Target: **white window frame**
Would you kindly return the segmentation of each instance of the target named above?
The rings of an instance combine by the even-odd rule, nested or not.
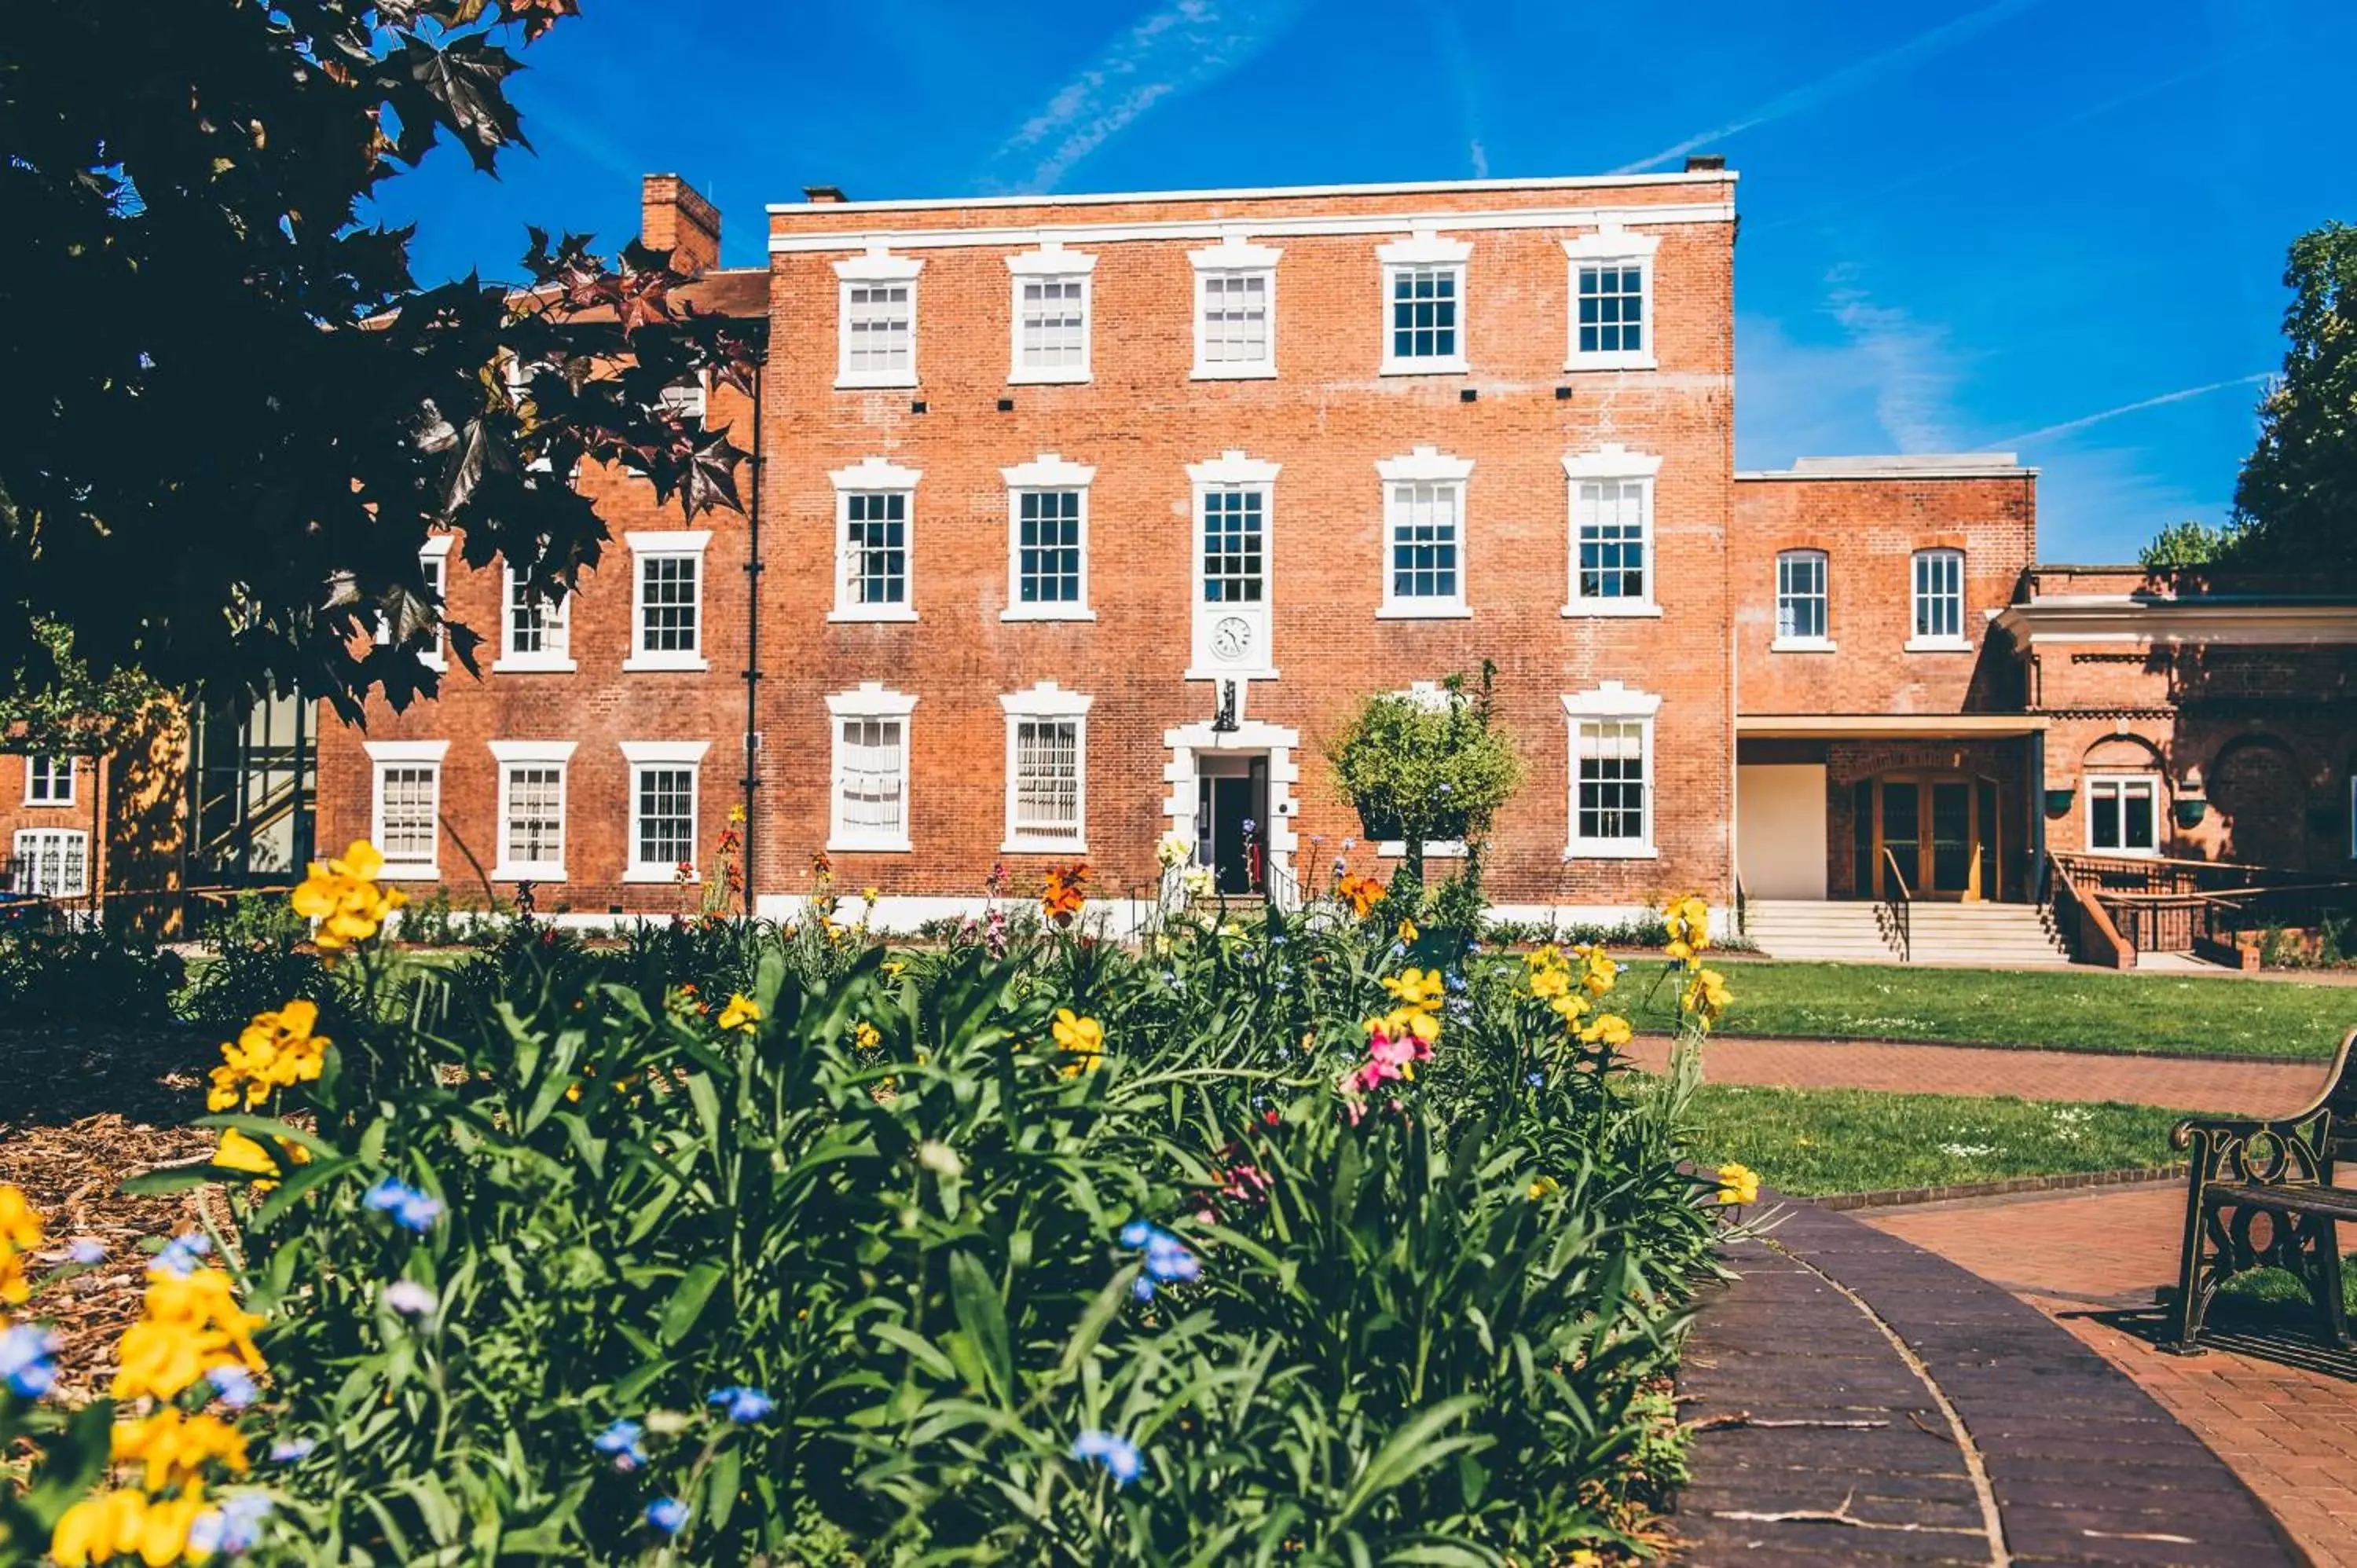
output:
[[[830,853],[909,853],[912,847],[910,834],[913,787],[912,712],[917,696],[887,690],[880,682],[865,682],[855,691],[828,695],[826,703],[830,716],[831,757],[829,789],[829,834],[826,847]],[[902,832],[897,835],[856,832],[843,820],[843,792],[845,772],[843,735],[846,721],[897,721],[900,726],[900,798]]]
[[[1431,446],[1418,446],[1404,456],[1377,463],[1382,489],[1383,526],[1381,549],[1382,600],[1375,616],[1388,619],[1469,618],[1472,613],[1468,607],[1469,527],[1467,507],[1474,460],[1443,454]],[[1394,563],[1397,529],[1406,521],[1399,509],[1395,490],[1402,484],[1428,485],[1452,492],[1456,521],[1456,593],[1452,596],[1397,596]]]
[[[834,532],[835,591],[834,607],[826,618],[832,622],[909,622],[920,618],[914,605],[914,492],[922,477],[921,471],[902,467],[872,456],[851,467],[829,472],[836,495]],[[864,605],[854,597],[855,563],[848,541],[849,515],[853,496],[902,495],[903,570],[904,600],[899,604]]]
[[[1049,451],[1030,462],[1001,469],[1007,493],[1006,542],[1008,570],[1006,605],[1000,615],[1001,621],[1093,621],[1098,618],[1091,601],[1090,549],[1090,489],[1096,470],[1092,466],[1072,463]],[[1025,493],[1077,491],[1081,598],[1076,602],[1025,603],[1020,596],[1020,562],[1021,498]]]
[[[2099,772],[2084,775],[2083,833],[2088,854],[2126,858],[2157,858],[2161,854],[2168,832],[2162,780],[2158,774],[2150,772]],[[2123,843],[2106,846],[2096,843],[2094,809],[2098,790],[2111,795],[2117,808],[2117,820],[2125,841],[2126,787],[2140,784],[2151,791],[2153,843],[2146,847],[2129,847]]]
[[[1657,369],[1654,257],[1660,242],[1659,236],[1631,232],[1615,222],[1607,222],[1592,234],[1564,242],[1568,265],[1567,347],[1565,369],[1568,371],[1652,370]],[[1638,324],[1641,346],[1636,350],[1621,349],[1585,351],[1581,350],[1579,309],[1581,276],[1583,269],[1633,265],[1640,271],[1641,303]]]
[[[1379,373],[1388,375],[1465,373],[1468,370],[1469,301],[1467,292],[1468,263],[1472,248],[1470,241],[1444,239],[1429,229],[1418,229],[1406,239],[1391,242],[1376,247],[1382,279],[1382,351]],[[1449,270],[1454,272],[1456,354],[1449,356],[1398,357],[1394,352],[1393,309],[1395,280],[1399,273],[1429,269]]]
[[[1587,692],[1561,697],[1568,719],[1566,859],[1657,859],[1658,791],[1655,755],[1656,721],[1662,700],[1658,695],[1626,687],[1618,681],[1606,681]],[[1643,833],[1641,840],[1583,838],[1579,831],[1579,765],[1582,725],[1590,722],[1635,722],[1641,725]]]
[[[87,897],[91,889],[90,835],[86,830],[52,827],[31,827],[16,829],[11,839],[11,891],[36,897],[60,899]],[[46,846],[56,854],[59,875],[56,886],[43,887],[38,874]]]
[[[513,565],[503,565],[500,615],[500,654],[490,668],[496,672],[570,672],[578,669],[570,649],[570,594],[540,599],[544,608],[542,623],[543,650],[523,652],[516,648],[514,620],[521,581]]]
[[[1245,242],[1241,236],[1230,235],[1215,246],[1188,252],[1194,274],[1193,337],[1195,359],[1190,375],[1193,380],[1274,379],[1278,373],[1276,359],[1277,290],[1276,268],[1283,253],[1281,249]],[[1263,282],[1265,353],[1258,360],[1212,360],[1206,356],[1210,344],[1208,323],[1211,282],[1256,278]]]
[[[1912,551],[1909,562],[1909,636],[1903,650],[1911,652],[1949,652],[1970,651],[1973,645],[1967,630],[1967,562],[1964,551],[1952,546],[1932,546]],[[1921,574],[1926,561],[1935,557],[1953,559],[1955,564],[1955,634],[1919,635],[1924,600]]]
[[[839,389],[911,388],[919,386],[918,352],[920,314],[919,276],[924,264],[921,258],[897,256],[877,244],[861,255],[833,263],[838,281],[838,367],[834,385]],[[854,369],[851,364],[853,295],[856,289],[876,285],[905,284],[908,291],[908,363],[905,369]]]
[[[1775,620],[1770,650],[1783,652],[1833,652],[1837,647],[1831,635],[1830,552],[1813,546],[1797,546],[1778,551],[1773,560],[1773,610]],[[1783,609],[1787,598],[1786,563],[1806,559],[1815,562],[1819,580],[1813,596],[1820,606],[1824,632],[1819,635],[1788,635],[1783,629]]]
[[[705,605],[707,578],[704,562],[713,533],[704,530],[664,530],[625,532],[624,539],[632,555],[632,611],[630,651],[621,664],[624,671],[703,671],[710,667],[704,651],[707,618]],[[695,642],[690,650],[645,650],[646,615],[644,566],[650,559],[690,557],[696,562]]]
[[[659,396],[661,406],[682,416],[703,420],[708,413],[708,381],[705,372],[698,371],[664,389]]]
[[[1619,444],[1605,444],[1594,452],[1566,456],[1562,461],[1566,475],[1567,567],[1566,599],[1561,614],[1566,618],[1620,617],[1659,617],[1663,613],[1659,601],[1659,555],[1655,497],[1662,457],[1629,449]],[[1633,483],[1640,485],[1642,593],[1641,596],[1584,596],[1581,591],[1580,546],[1582,485],[1589,483]]]
[[[711,744],[707,741],[623,741],[617,744],[625,760],[627,785],[625,868],[620,880],[626,884],[671,884],[677,879],[679,862],[656,863],[641,861],[641,774],[648,771],[685,771],[689,777],[688,815],[690,870],[700,873],[701,815],[701,766]]]
[[[496,863],[490,875],[494,881],[564,882],[567,879],[564,858],[569,844],[569,763],[578,743],[568,741],[526,740],[492,740],[488,743],[498,767]],[[511,774],[517,768],[554,768],[556,772],[557,858],[522,863],[508,859],[509,830],[511,817]]]
[[[27,806],[42,808],[70,807],[76,804],[79,771],[76,757],[67,754],[28,753],[24,756],[25,788],[23,803]],[[47,789],[37,789],[39,780],[47,780]],[[57,787],[62,781],[62,791]]]
[[[423,584],[436,598],[435,632],[430,647],[419,650],[420,662],[439,672],[447,669],[447,610],[449,600],[449,565],[455,542],[453,535],[442,534],[429,539],[418,553]],[[384,629],[387,642],[391,638],[391,628]]]
[[[1052,384],[1082,383],[1092,381],[1093,321],[1092,274],[1098,259],[1094,254],[1068,251],[1060,242],[1048,241],[1033,251],[1007,256],[1005,261],[1011,275],[1010,361],[1007,381],[1010,384]],[[1081,361],[1079,365],[1030,368],[1025,365],[1024,289],[1027,283],[1049,280],[1068,281],[1077,279],[1080,285],[1081,334]]]
[[[438,853],[441,838],[441,806],[444,764],[449,744],[447,740],[415,740],[412,741],[370,741],[362,743],[371,765],[371,842],[382,847],[387,843],[384,812],[385,774],[393,768],[429,769],[433,778],[433,795],[429,811],[434,855],[425,862],[388,860],[379,875],[384,880],[439,881]]]
[[[1061,690],[1054,681],[1042,681],[1028,690],[1000,696],[1006,725],[1005,829],[1002,854],[1082,854],[1087,849],[1087,715],[1094,699],[1091,695]],[[1017,821],[1018,728],[1023,723],[1071,723],[1074,730],[1075,805],[1074,833],[1060,838],[1022,831]]]

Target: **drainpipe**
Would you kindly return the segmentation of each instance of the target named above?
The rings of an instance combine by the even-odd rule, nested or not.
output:
[[[764,394],[767,371],[766,341],[764,352],[753,381],[753,446],[750,457],[752,487],[748,516],[747,607],[748,662],[742,677],[745,683],[744,772],[739,785],[745,819],[742,838],[743,912],[749,919],[756,908],[756,832],[759,819],[755,802],[758,781],[758,690],[761,678],[759,632],[760,580],[764,566],[760,539],[765,467]]]
[[[2045,731],[2034,729],[2029,736],[2029,781],[2030,798],[2029,803],[2029,831],[2027,836],[2030,861],[2026,880],[2034,904],[2050,902],[2045,821]]]

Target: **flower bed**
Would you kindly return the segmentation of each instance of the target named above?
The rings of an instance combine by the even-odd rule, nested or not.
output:
[[[33,1275],[73,1273],[28,1212],[0,1212],[0,1441],[30,1440],[28,1487],[0,1486],[0,1561],[167,1562],[243,1552],[268,1562],[572,1561],[1563,1562],[1633,1547],[1678,1459],[1663,1385],[1720,1208],[1748,1195],[1748,1172],[1688,1175],[1678,1141],[1693,1066],[1656,1081],[1620,1069],[1620,965],[1587,950],[1494,957],[1449,931],[1379,929],[1335,900],[1247,929],[1178,914],[1133,951],[1077,933],[1072,896],[1030,938],[981,929],[934,952],[896,954],[818,914],[798,931],[698,920],[602,950],[529,923],[447,974],[400,969],[376,950],[392,897],[359,845],[299,896],[339,952],[321,995],[271,1007],[229,1046],[207,1091],[221,1141],[211,1166],[141,1184],[221,1183],[237,1223],[161,1248],[108,1400],[61,1409]],[[1682,901],[1663,977],[1699,1032],[1727,998],[1700,959],[1706,917]]]

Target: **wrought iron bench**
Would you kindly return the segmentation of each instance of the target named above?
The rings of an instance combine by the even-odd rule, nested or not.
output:
[[[2338,1222],[2357,1222],[2357,1191],[2332,1185],[2336,1162],[2357,1158],[2357,1029],[2343,1039],[2325,1090],[2310,1107],[2279,1119],[2189,1117],[2171,1132],[2173,1145],[2192,1151],[2179,1282],[2167,1349],[2194,1355],[2209,1306],[2219,1287],[2237,1273],[2266,1264],[2285,1269],[2307,1283],[2329,1342],[2341,1347],[2351,1343],[2343,1302]]]

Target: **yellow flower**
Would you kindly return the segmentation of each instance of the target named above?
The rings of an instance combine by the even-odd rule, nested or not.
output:
[[[1680,1004],[1682,1011],[1694,1016],[1698,1027],[1706,1031],[1715,1024],[1731,1000],[1731,994],[1726,987],[1723,976],[1711,969],[1696,967],[1693,970],[1689,982],[1681,993]]]
[[[1070,1007],[1058,1010],[1052,1027],[1052,1036],[1056,1045],[1074,1058],[1063,1065],[1060,1070],[1065,1077],[1073,1077],[1096,1070],[1102,1061],[1104,1036],[1102,1025],[1092,1017],[1077,1016]]]
[[[1719,1166],[1717,1173],[1720,1186],[1717,1199],[1721,1206],[1750,1205],[1759,1199],[1760,1179],[1757,1174],[1741,1164],[1730,1163]]]
[[[125,1488],[94,1494],[74,1504],[59,1519],[52,1533],[50,1554],[60,1568],[86,1568],[87,1564],[109,1563],[120,1557],[136,1556],[155,1568],[178,1561],[186,1551],[188,1530],[205,1503],[200,1490],[193,1488],[178,1499],[153,1502],[139,1490]]]
[[[1526,1191],[1528,1201],[1538,1202],[1560,1190],[1560,1182],[1550,1176],[1542,1176],[1530,1183]]]
[[[43,1225],[20,1189],[12,1185],[0,1184],[0,1305],[20,1305],[29,1299],[30,1286],[22,1259],[43,1242]]]
[[[906,972],[907,963],[901,961],[888,961],[880,966],[882,973],[896,978]]]
[[[380,889],[374,885],[385,864],[382,854],[365,840],[354,840],[341,858],[310,863],[306,880],[294,890],[292,903],[296,912],[317,923],[313,940],[322,951],[332,952],[373,936],[385,919],[408,901],[398,889]]]
[[[1617,1047],[1627,1044],[1632,1036],[1632,1030],[1626,1019],[1619,1015],[1607,1014],[1598,1015],[1580,1031],[1580,1039],[1587,1044],[1603,1044],[1609,1047]]]
[[[1397,929],[1397,940],[1404,944],[1413,944],[1418,940],[1420,932],[1412,919],[1403,918],[1399,923]]]
[[[1438,1004],[1443,994],[1444,983],[1440,971],[1409,968],[1397,976],[1386,977],[1380,983],[1399,1002],[1409,1006],[1428,1008]]]
[[[119,1369],[112,1388],[117,1401],[145,1397],[169,1402],[217,1367],[238,1362],[258,1374],[265,1366],[251,1335],[264,1320],[238,1307],[230,1277],[219,1269],[196,1269],[182,1276],[162,1270],[150,1271],[143,1317],[124,1333],[118,1345]]]
[[[1583,969],[1580,983],[1591,997],[1599,997],[1613,989],[1620,967],[1601,944],[1596,944],[1576,950]]]
[[[218,1463],[235,1474],[244,1474],[249,1466],[246,1441],[233,1426],[210,1414],[189,1415],[175,1405],[164,1405],[147,1418],[117,1423],[111,1434],[113,1462],[144,1466],[144,1486],[152,1494],[172,1484],[199,1479],[209,1465]]]
[[[1671,900],[1664,909],[1664,923],[1668,938],[1665,951],[1671,959],[1684,962],[1691,968],[1699,964],[1698,953],[1709,946],[1709,912],[1707,903],[1697,896],[1689,895]]]
[[[878,901],[880,895],[879,890],[873,886],[863,888],[861,897],[865,903],[872,906]]]
[[[1428,1044],[1437,1040],[1440,1026],[1439,1018],[1420,1006],[1410,1005],[1396,1008],[1377,1018],[1367,1020],[1364,1026],[1371,1036],[1378,1031],[1394,1039],[1411,1036]]]
[[[266,1191],[275,1187],[285,1166],[309,1163],[309,1150],[290,1141],[274,1139],[277,1154],[236,1128],[224,1129],[211,1163],[217,1166],[253,1174],[257,1179],[251,1184],[256,1191]]]
[[[717,1026],[724,1031],[753,1033],[762,1016],[761,1009],[757,1003],[741,993],[732,993],[717,1020]]]
[[[332,1043],[328,1037],[312,1034],[317,1019],[317,1004],[297,998],[276,1011],[255,1015],[236,1042],[222,1045],[223,1064],[212,1069],[207,1101],[209,1110],[219,1112],[241,1108],[251,1111],[263,1107],[276,1090],[318,1079],[324,1068],[324,1050]]]
[[[881,1033],[872,1025],[862,1020],[855,1027],[855,1046],[863,1050],[873,1050],[882,1044]]]

